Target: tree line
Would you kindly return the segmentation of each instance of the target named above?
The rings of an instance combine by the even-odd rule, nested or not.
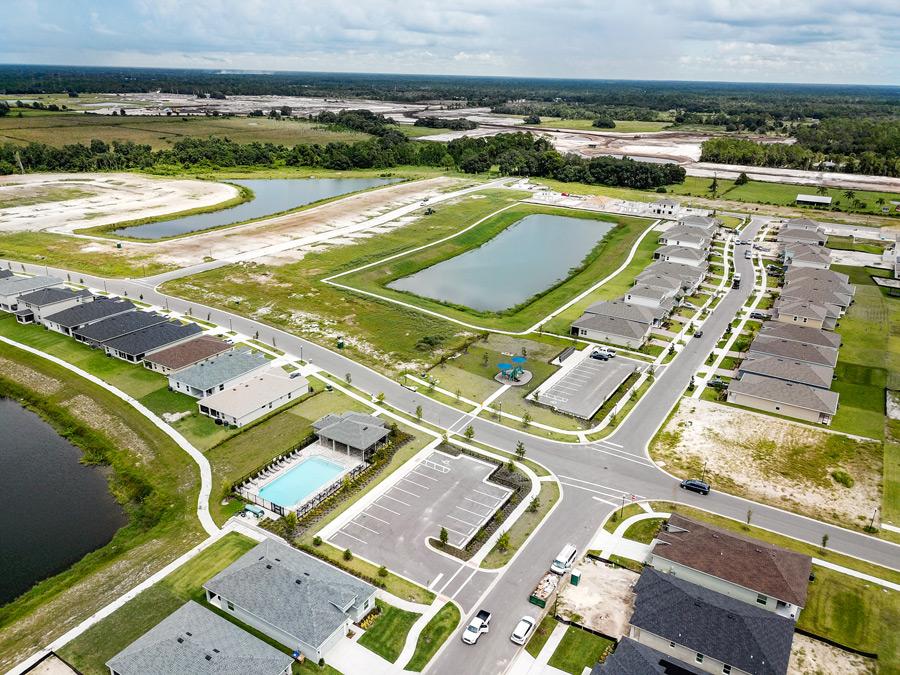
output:
[[[413,126],[422,127],[456,130],[471,130],[477,128],[478,124],[470,119],[463,118],[418,117]]]

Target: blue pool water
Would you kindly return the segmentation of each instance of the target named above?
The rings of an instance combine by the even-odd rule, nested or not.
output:
[[[344,471],[342,466],[318,457],[312,457],[300,463],[262,488],[259,493],[260,497],[275,504],[285,507],[291,507],[302,501],[333,481]]]

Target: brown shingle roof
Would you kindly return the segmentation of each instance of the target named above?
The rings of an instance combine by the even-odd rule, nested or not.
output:
[[[653,554],[744,587],[801,607],[805,605],[811,565],[811,557],[791,551],[754,539],[745,537],[673,513],[668,522],[669,531],[663,530],[657,537],[661,543],[654,547]]]
[[[178,370],[194,364],[217,354],[230,350],[233,346],[220,339],[212,336],[203,335],[184,343],[165,349],[145,358],[145,360],[173,370]]]

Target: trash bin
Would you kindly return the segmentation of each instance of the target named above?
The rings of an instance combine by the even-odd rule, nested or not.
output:
[[[573,586],[578,586],[580,582],[581,574],[580,569],[572,569],[570,581]]]

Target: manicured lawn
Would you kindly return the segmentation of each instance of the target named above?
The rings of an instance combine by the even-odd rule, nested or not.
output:
[[[400,609],[392,606],[380,600],[375,601],[381,613],[373,624],[358,641],[358,643],[392,663],[396,662],[404,647],[407,635],[414,624],[421,614]]]
[[[650,544],[654,538],[658,533],[663,522],[663,519],[647,519],[635,522],[624,532],[624,538],[646,544]]]
[[[623,509],[616,509],[604,524],[604,529],[612,533],[625,519],[643,512],[645,511],[637,504],[626,504]]]
[[[60,656],[87,675],[104,675],[109,672],[104,664],[109,659],[165,618],[190,599],[203,603],[204,595],[201,585],[257,544],[253,540],[235,533],[230,533],[166,577],[90,628],[60,650]]]
[[[552,615],[548,613],[543,618],[526,645],[525,649],[531,656],[536,658],[544,646],[557,625],[558,622]]]
[[[900,639],[895,632],[900,618],[900,593],[818,566],[813,566],[816,580],[810,583],[806,605],[799,618],[798,627],[852,649],[878,655],[879,662],[889,667],[900,659]]]
[[[862,241],[855,241],[850,237],[829,236],[826,247],[833,250],[848,251],[854,251],[879,255],[883,253],[887,245],[887,243],[861,240]]]
[[[420,634],[413,655],[404,670],[420,672],[426,667],[435,654],[457,627],[461,618],[459,610],[456,605],[448,601],[426,625]]]
[[[549,659],[548,664],[572,675],[581,675],[585,667],[590,668],[605,656],[606,652],[616,643],[612,641],[593,634],[574,626],[569,626],[562,640],[554,653]]]
[[[528,537],[546,516],[559,498],[559,485],[554,482],[543,482],[538,497],[540,504],[538,510],[534,513],[527,511],[508,529],[510,544],[506,551],[500,551],[496,546],[492,549],[481,563],[481,567],[491,569],[501,567],[509,562]]]

